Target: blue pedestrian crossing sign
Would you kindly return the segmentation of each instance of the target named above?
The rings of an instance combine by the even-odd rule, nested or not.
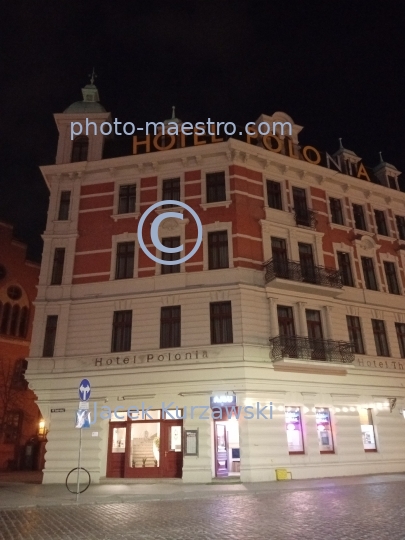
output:
[[[79,395],[80,401],[84,402],[89,400],[91,391],[91,388],[90,383],[88,379],[82,379],[79,386]]]

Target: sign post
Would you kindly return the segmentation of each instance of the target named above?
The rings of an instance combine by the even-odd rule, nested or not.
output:
[[[77,474],[76,497],[76,504],[79,500],[80,488],[81,453],[82,447],[82,428],[90,428],[90,420],[89,405],[88,401],[90,397],[91,391],[91,387],[89,379],[82,379],[79,385],[78,391],[80,400],[79,404],[79,408],[76,413],[76,423],[75,427],[79,429],[79,444],[78,463]]]

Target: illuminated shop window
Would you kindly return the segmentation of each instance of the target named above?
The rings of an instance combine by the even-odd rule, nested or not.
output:
[[[287,437],[288,445],[288,449],[290,454],[303,454],[304,450],[302,430],[301,412],[299,407],[285,407],[285,417]]]
[[[361,429],[363,442],[363,446],[365,451],[377,451],[373,421],[372,412],[371,408],[364,409],[359,410]]]
[[[318,436],[319,447],[320,453],[334,453],[334,447],[329,409],[325,408],[316,408],[316,421]]]

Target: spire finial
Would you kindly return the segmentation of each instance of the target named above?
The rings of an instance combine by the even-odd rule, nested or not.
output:
[[[95,69],[94,66],[91,74],[89,74],[90,80],[91,85],[94,85],[95,77],[96,79],[97,75],[95,72]]]
[[[176,118],[175,117],[175,106],[172,106],[172,119]]]
[[[339,140],[339,149],[343,149],[342,140],[342,138],[337,139]]]
[[[380,159],[380,163],[383,163],[382,153],[380,150],[379,155]]]

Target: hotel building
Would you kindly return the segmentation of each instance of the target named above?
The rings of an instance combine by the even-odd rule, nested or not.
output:
[[[342,146],[332,155],[299,143],[301,128],[285,112],[261,116],[257,122],[291,122],[291,134],[251,135],[244,139],[192,136],[191,141],[160,135],[134,140],[132,155],[106,159],[100,125],[112,119],[99,102],[98,91],[92,83],[83,89],[83,99],[54,117],[60,134],[55,165],[40,167],[51,194],[27,376],[49,430],[44,475],[45,483],[64,482],[68,471],[77,466],[79,429],[75,429],[75,412],[79,407],[78,386],[84,377],[91,382],[90,409],[93,413],[91,428],[83,430],[82,466],[89,470],[94,483],[109,478],[182,478],[183,482],[209,482],[216,477],[239,476],[242,482],[275,480],[287,471],[294,479],[402,471],[405,466],[405,307],[405,195],[398,187],[399,170],[382,160],[374,169],[367,168],[356,154]],[[204,241],[195,255],[186,262],[169,266],[155,263],[141,251],[137,236],[138,221],[153,203],[164,200],[180,200],[190,206],[200,217]],[[189,211],[175,207],[185,217],[164,219],[159,229],[160,241],[167,247],[183,246],[182,256],[191,251],[197,239],[197,226]],[[153,247],[149,233],[152,220],[169,209],[159,208],[148,217],[144,230],[145,245],[161,259],[175,261],[178,254],[162,254]],[[87,117],[99,130],[70,140],[70,122],[85,123]],[[122,411],[143,405],[151,409],[146,420]],[[264,417],[245,418],[244,407],[256,409],[267,406]],[[162,403],[177,410],[179,418],[162,418]],[[206,406],[204,418],[190,414],[193,406]]]

